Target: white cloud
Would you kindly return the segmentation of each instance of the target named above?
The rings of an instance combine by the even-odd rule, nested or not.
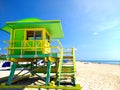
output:
[[[117,20],[113,20],[108,22],[104,22],[104,23],[98,26],[99,30],[101,31],[108,30],[118,27],[120,24],[120,22],[118,18]]]
[[[95,32],[99,32],[98,33],[102,31],[113,29],[114,30],[116,28],[120,28],[120,4],[119,6],[120,0],[74,0],[76,11],[77,12],[79,19],[80,17],[81,12],[83,16],[84,14],[84,19],[82,19],[88,21],[85,24],[86,25],[82,27],[87,28],[87,30],[91,30],[96,36]],[[84,21],[80,21],[82,22],[84,23]]]
[[[98,32],[93,32],[93,36],[94,34],[95,36],[99,34]]]
[[[98,15],[101,14],[99,15],[103,14],[104,16],[104,13],[108,13],[109,14],[115,12],[120,11],[119,9],[120,7],[119,2],[120,4],[120,1],[118,0],[85,0],[83,1],[84,7],[85,12],[89,15],[96,15],[96,14]]]
[[[90,30],[93,32],[93,35],[97,35],[101,32],[106,31],[115,30],[113,31],[120,29],[120,25],[119,27],[120,23],[120,17],[117,17],[110,20],[107,20],[105,21],[92,24],[90,22],[89,29]]]

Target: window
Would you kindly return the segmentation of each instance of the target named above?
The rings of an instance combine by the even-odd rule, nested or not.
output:
[[[41,40],[42,38],[42,34],[41,33],[43,32],[39,31],[27,31],[27,40]]]
[[[27,31],[27,40],[34,40],[34,31]]]
[[[41,40],[42,39],[41,32],[42,31],[35,31],[35,40]]]

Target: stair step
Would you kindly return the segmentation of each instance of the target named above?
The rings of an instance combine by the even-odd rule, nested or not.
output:
[[[63,59],[73,59],[73,56],[63,56]]]
[[[65,74],[61,75],[61,78],[65,78],[70,79],[74,77],[74,75],[73,74],[69,75],[68,74]]]
[[[68,76],[73,76],[75,74],[73,72],[69,73],[71,72],[67,73],[61,73],[62,77],[63,75]]]
[[[74,68],[74,65],[67,65],[63,64],[63,66],[66,66]]]
[[[63,63],[63,66],[69,66],[73,67],[75,65],[72,63]]]
[[[74,71],[74,67],[72,66],[62,66],[62,73],[73,73]]]
[[[72,52],[62,52],[65,54],[72,54]]]

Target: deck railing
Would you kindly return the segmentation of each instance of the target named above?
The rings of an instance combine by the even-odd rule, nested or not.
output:
[[[15,40],[9,41],[5,40],[7,41],[3,41],[8,44],[8,47],[4,49],[8,50],[8,55],[11,54],[15,54],[13,53],[15,49],[16,50],[20,50],[20,52],[21,54],[19,55],[23,55],[23,52],[27,51],[31,51],[35,52],[36,56],[38,52],[38,51],[42,51],[43,54],[45,54],[49,53],[47,54],[52,53],[59,53],[63,48],[61,42],[58,40],[49,40],[51,41],[45,40]],[[52,46],[51,44],[52,42]]]

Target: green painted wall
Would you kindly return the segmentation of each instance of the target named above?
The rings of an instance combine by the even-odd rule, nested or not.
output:
[[[23,43],[24,37],[24,29],[22,30],[15,30],[15,33],[14,40],[16,40],[16,42],[14,42],[14,47],[21,47],[21,44],[23,48],[24,42]],[[14,54],[17,55],[21,53],[21,50],[20,49],[16,49],[15,51],[14,49]],[[20,42],[21,39],[22,42]],[[14,35],[14,34],[13,33],[13,35]]]
[[[20,55],[21,53],[21,48],[25,47],[24,48],[22,54],[25,55],[35,55],[35,53],[36,47],[35,49],[36,45],[37,45],[37,54],[41,54],[42,53],[42,49],[41,48],[39,48],[43,46],[40,42],[40,41],[43,42],[40,40],[33,40],[35,41],[31,40],[27,40],[27,44],[25,41],[24,43],[24,38],[26,38],[26,35],[23,33],[27,32],[23,29],[19,30],[21,29],[17,30],[12,30],[11,34],[12,32],[11,36],[12,34],[11,38],[11,42],[15,42],[13,43],[11,43],[10,46],[12,48],[18,48],[20,49],[15,49],[10,51],[10,54],[16,55]],[[47,48],[43,50],[46,52],[49,52],[51,50]],[[50,46],[49,45],[47,42],[44,42],[44,46]],[[33,46],[34,48],[32,48]]]

